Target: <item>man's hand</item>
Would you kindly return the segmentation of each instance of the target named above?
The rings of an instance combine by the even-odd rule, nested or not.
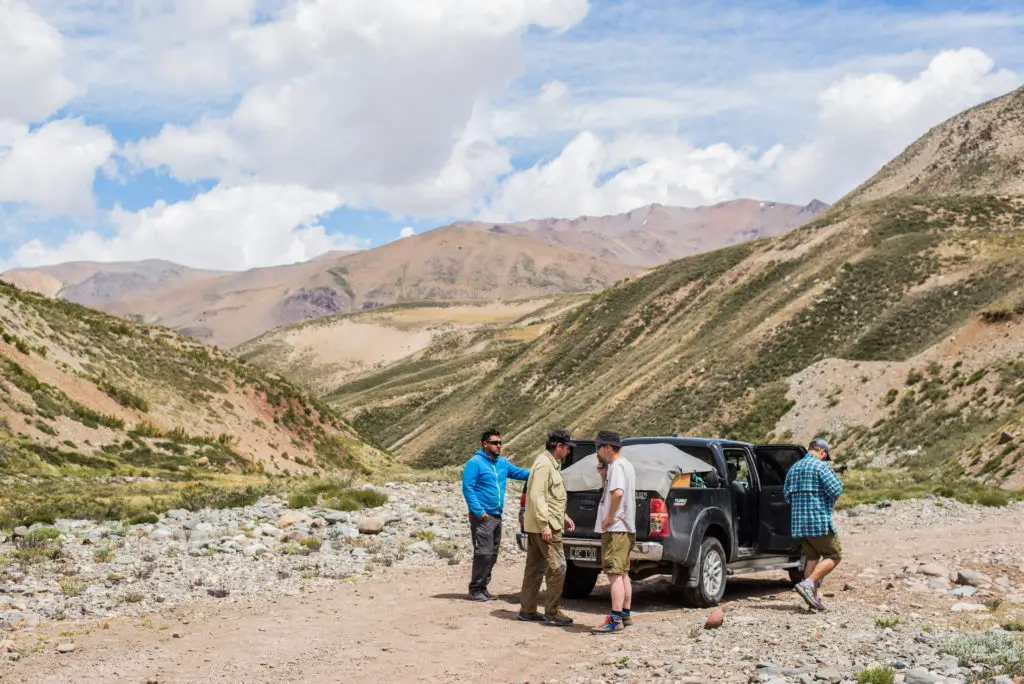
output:
[[[481,520],[486,520],[490,517],[489,516],[485,511],[480,517]]]
[[[602,530],[608,531],[611,526],[615,523],[616,518],[613,515],[603,522],[602,526]]]
[[[549,527],[545,527],[541,534],[542,534],[542,539],[546,542],[550,542],[552,538],[552,532]]]
[[[565,522],[565,526],[566,530],[570,533],[575,530],[575,525],[574,521],[570,518],[566,517]]]

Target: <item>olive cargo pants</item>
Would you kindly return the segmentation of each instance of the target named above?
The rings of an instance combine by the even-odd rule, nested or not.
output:
[[[520,598],[520,611],[524,614],[532,614],[537,612],[538,595],[540,591],[542,580],[546,583],[548,592],[545,613],[549,616],[557,615],[561,606],[562,593],[566,572],[566,566],[561,531],[552,534],[551,541],[546,542],[540,533],[528,533],[527,556]]]

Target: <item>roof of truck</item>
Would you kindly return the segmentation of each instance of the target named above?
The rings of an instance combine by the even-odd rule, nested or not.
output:
[[[671,435],[673,436],[649,436],[624,438],[622,443],[638,443],[655,441],[694,446],[710,446],[714,444],[718,444],[724,446],[737,446],[741,447],[752,446],[750,443],[733,440],[714,438],[686,437]]]

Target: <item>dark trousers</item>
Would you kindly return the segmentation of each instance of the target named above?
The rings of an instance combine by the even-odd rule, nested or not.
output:
[[[490,583],[492,569],[496,562],[500,547],[502,524],[500,516],[488,515],[487,519],[469,513],[472,542],[474,549],[471,580],[469,586],[470,593],[476,593],[485,591]]]

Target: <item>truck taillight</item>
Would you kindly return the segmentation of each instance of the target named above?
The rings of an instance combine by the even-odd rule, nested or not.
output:
[[[668,510],[665,501],[659,498],[652,497],[649,501],[649,536],[654,537],[665,537],[669,536],[669,519]]]

